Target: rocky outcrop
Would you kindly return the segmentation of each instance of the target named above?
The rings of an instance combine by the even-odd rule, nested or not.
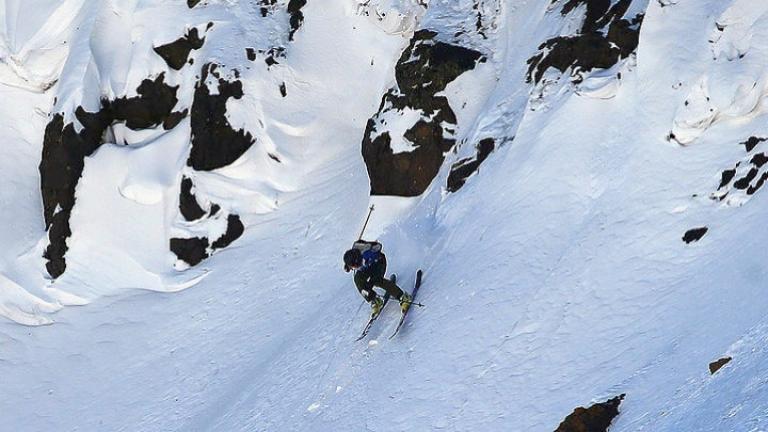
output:
[[[183,113],[174,113],[173,109],[178,100],[176,95],[178,88],[167,85],[164,81],[164,73],[153,79],[145,79],[137,89],[138,96],[101,101],[101,109],[97,112],[88,112],[79,106],[75,111],[75,119],[79,125],[74,122],[65,123],[64,113],[55,113],[46,127],[40,166],[41,188],[46,226],[48,233],[49,243],[44,253],[48,273],[53,277],[59,277],[66,269],[65,255],[68,248],[66,242],[72,233],[69,224],[71,212],[75,204],[75,189],[83,171],[85,157],[89,156],[104,143],[104,136],[108,127],[116,123],[124,123],[129,129],[138,130],[155,128],[162,124],[169,128],[176,125]]]
[[[568,0],[561,8],[561,15],[565,16],[576,10],[585,10],[584,22],[575,34],[551,38],[539,46],[539,52],[528,60],[529,67],[527,81],[537,83],[541,81],[547,69],[554,68],[563,73],[570,69],[573,76],[588,72],[594,69],[608,69],[629,56],[636,50],[639,40],[639,34],[644,15],[639,13],[633,17],[624,17],[633,0],[619,0],[612,5],[612,0]],[[577,75],[576,80],[580,79]]]
[[[714,374],[720,369],[732,360],[732,357],[728,356],[720,359],[709,364],[709,370],[711,374]]]
[[[741,206],[763,187],[768,179],[768,153],[754,151],[767,139],[753,136],[740,144],[745,146],[747,154],[743,159],[735,163],[733,168],[725,170],[721,173],[720,183],[716,191],[710,195],[711,200],[724,201],[727,206]]]
[[[301,9],[307,4],[307,0],[289,0],[287,7],[288,12],[290,17],[289,22],[290,24],[289,41],[293,41],[295,32],[302,26],[304,19],[304,15]]]
[[[194,100],[191,110],[191,139],[192,147],[187,164],[197,171],[209,171],[226,166],[234,162],[254,144],[255,140],[251,134],[243,129],[234,130],[228,120],[226,114],[226,108],[227,102],[230,98],[239,99],[243,96],[242,83],[238,78],[238,72],[234,71],[234,79],[229,80],[220,73],[218,65],[211,62],[203,66],[200,79],[195,88]],[[215,84],[217,91],[212,93],[209,88],[208,80]]]
[[[473,158],[465,158],[453,164],[452,168],[447,180],[447,190],[450,192],[457,192],[465,183],[467,178],[477,171],[481,165],[495,148],[495,142],[493,138],[485,138],[476,145],[476,156]]]
[[[371,195],[417,196],[424,192],[436,175],[444,160],[444,156],[455,144],[454,134],[457,119],[445,96],[439,94],[451,82],[463,73],[474,68],[479,61],[484,61],[483,55],[476,51],[434,40],[438,33],[427,30],[420,30],[414,34],[409,46],[403,52],[396,66],[395,74],[397,85],[383,96],[378,113],[368,121],[362,145],[362,152],[367,168],[371,184]],[[396,128],[407,131],[401,136],[395,136],[391,126],[398,121],[408,121],[407,126]]]
[[[687,244],[698,241],[709,231],[708,227],[697,227],[699,228],[690,229],[683,235],[682,240]]]
[[[201,48],[205,41],[205,37],[199,37],[199,33],[197,28],[192,28],[182,37],[170,43],[155,47],[154,51],[165,60],[169,67],[176,70],[180,70],[187,62],[190,52]]]
[[[569,415],[564,420],[554,432],[607,432],[613,420],[619,413],[618,409],[626,394],[623,394],[605,402],[594,404],[588,408],[578,407]]]

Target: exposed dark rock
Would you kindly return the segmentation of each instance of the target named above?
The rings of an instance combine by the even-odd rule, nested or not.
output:
[[[277,2],[277,0],[258,0],[258,4],[260,4],[261,5],[260,10],[262,17],[266,17],[272,10],[274,6]]]
[[[265,58],[265,62],[268,68],[279,63],[278,59],[285,59],[286,51],[284,47],[273,47],[267,50],[259,50],[259,53],[266,56]]]
[[[282,97],[286,97],[287,95],[286,83],[284,81],[279,87],[280,92],[282,96]]]
[[[247,49],[246,47],[246,55],[249,61],[254,61],[256,60],[256,51],[252,48],[248,47]]]
[[[205,37],[200,39],[197,28],[192,28],[185,36],[178,39],[173,42],[163,45],[154,48],[154,51],[163,58],[168,65],[175,70],[180,70],[187,62],[188,57],[191,50],[196,50],[202,47],[205,41]]]
[[[709,364],[709,370],[711,374],[715,373],[721,368],[732,360],[732,358],[728,356],[720,359],[716,361]]]
[[[190,9],[197,5],[201,0],[187,0],[187,4]]]
[[[172,122],[169,117],[177,118],[179,114],[174,114],[172,110],[178,101],[176,94],[179,86],[171,87],[164,83],[164,74],[160,74],[155,80],[145,79],[137,89],[139,96],[130,98],[123,97],[103,104],[102,113],[107,109],[107,114],[111,116],[112,122],[119,122],[124,121],[127,127],[134,130],[139,130],[153,128],[167,121]]]
[[[625,396],[625,393],[605,402],[594,404],[588,408],[578,407],[569,415],[564,420],[554,432],[607,432],[613,420],[619,413],[619,407]]]
[[[580,29],[575,35],[559,36],[548,40],[539,46],[539,52],[528,60],[529,67],[527,81],[537,83],[541,81],[546,70],[552,67],[564,73],[570,68],[574,76],[579,72],[587,72],[593,69],[608,69],[634,52],[639,42],[639,34],[644,15],[640,13],[631,19],[623,18],[633,0],[619,0],[611,7],[611,0],[570,0],[562,6],[561,14],[565,16],[582,5],[586,5],[586,16]]]
[[[226,117],[226,105],[229,98],[240,99],[243,95],[242,82],[238,80],[228,81],[219,74],[216,64],[209,63],[203,66],[200,81],[196,84],[194,99],[191,111],[191,138],[192,146],[187,164],[198,171],[209,171],[226,166],[234,162],[254,144],[255,140],[250,133],[242,129],[234,130]],[[210,92],[206,82],[210,76],[217,79],[217,91],[214,95]]]
[[[450,192],[456,192],[464,185],[468,177],[478,170],[479,167],[482,163],[495,148],[495,142],[493,138],[485,138],[478,143],[476,147],[477,153],[474,159],[470,158],[463,159],[455,163],[452,167],[447,180],[447,190]]]
[[[289,22],[291,29],[289,33],[289,41],[293,40],[295,32],[300,28],[304,20],[304,15],[301,9],[307,4],[307,0],[290,0],[287,6],[287,10],[290,16]]]
[[[746,141],[740,144],[745,145],[746,152],[751,152],[757,145],[764,141],[768,140],[768,138],[765,138],[752,136]]]
[[[209,256],[207,250],[209,243],[207,238],[193,237],[195,238],[174,238],[170,239],[170,249],[179,259],[184,261],[193,267]]]
[[[362,153],[366,163],[371,184],[371,195],[417,196],[424,192],[435,176],[443,162],[445,154],[454,146],[453,127],[458,121],[445,96],[435,96],[443,91],[449,83],[484,59],[479,52],[462,47],[434,41],[436,33],[428,30],[420,30],[414,34],[410,44],[401,55],[395,70],[397,87],[390,89],[383,97],[378,113],[368,121],[362,147]],[[390,146],[392,138],[389,131],[377,129],[380,120],[391,110],[402,111],[406,109],[421,110],[423,115],[412,127],[405,132],[404,137],[415,146],[412,151],[395,154]]]
[[[179,203],[179,210],[186,221],[194,221],[203,217],[206,213],[198,203],[192,191],[193,183],[191,179],[187,177],[182,177],[181,188]]]
[[[721,177],[721,182],[718,188],[718,189],[722,189],[724,187],[732,181],[736,174],[736,169],[734,169],[736,168],[723,171]]]
[[[163,125],[164,130],[170,130],[176,127],[188,114],[188,109],[184,109],[183,111],[177,112],[173,112],[164,120]]]
[[[42,155],[39,167],[41,182],[41,189],[46,227],[48,231],[49,244],[44,253],[48,273],[54,278],[60,276],[66,269],[65,256],[67,249],[66,240],[71,234],[69,223],[71,212],[75,204],[75,189],[83,171],[85,157],[89,156],[104,143],[104,136],[107,128],[116,123],[125,122],[126,126],[135,130],[153,128],[165,123],[171,124],[172,111],[177,101],[176,93],[179,87],[171,87],[164,83],[164,74],[153,80],[147,79],[142,82],[137,89],[138,96],[119,98],[113,101],[102,100],[100,110],[94,113],[88,112],[79,106],[75,111],[75,117],[82,127],[78,133],[74,123],[64,124],[64,116],[61,112],[53,115],[45,130]]]
[[[684,235],[682,239],[687,245],[693,242],[699,241],[708,231],[708,227],[698,227],[700,228],[689,229]]]
[[[212,249],[216,250],[217,249],[225,248],[244,233],[244,227],[238,215],[230,214],[227,219],[227,228],[225,233],[212,244]]]

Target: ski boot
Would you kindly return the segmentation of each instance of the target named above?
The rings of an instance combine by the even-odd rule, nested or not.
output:
[[[413,299],[411,295],[404,291],[400,299],[400,304],[402,312],[404,313],[408,310],[412,303]]]
[[[383,300],[379,297],[377,296],[371,303],[371,318],[376,318],[381,312],[383,305]]]

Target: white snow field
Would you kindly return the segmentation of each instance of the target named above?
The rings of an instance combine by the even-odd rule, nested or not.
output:
[[[586,56],[564,66],[528,68],[532,56],[563,51],[546,42],[579,34],[603,2],[580,0],[324,0],[297,1],[173,0],[0,0],[0,431],[554,431],[572,411],[625,394],[610,432],[768,431],[768,291],[768,190],[761,189],[768,167],[768,6],[755,0],[611,0],[628,22],[643,13],[637,48],[608,65],[585,66]],[[222,79],[211,74],[202,85],[215,97],[223,80],[242,82],[243,97],[226,99],[226,117],[232,128],[250,132],[255,143],[227,166],[204,170],[189,165],[194,113],[172,127],[131,128],[117,120],[101,135],[106,142],[86,157],[74,193],[64,273],[53,278],[45,268],[49,241],[40,186],[45,129],[59,112],[78,132],[88,129],[75,110],[98,111],[102,100],[135,97],[142,80],[160,77],[177,90],[174,111],[190,110],[206,63],[217,63]],[[370,196],[369,173],[360,151],[367,124],[395,83],[396,65],[416,30],[435,30],[436,40],[478,51],[484,58],[437,94],[447,97],[457,122],[442,124],[456,142],[430,186],[416,197]],[[425,271],[418,300],[427,306],[413,309],[399,335],[389,340],[400,313],[391,302],[365,339],[355,342],[369,314],[340,258],[359,234],[371,203],[376,205],[365,238],[380,240],[401,286],[410,290],[417,268]],[[229,230],[227,215],[238,215],[246,230],[234,242],[193,266],[169,250],[170,238],[219,238]],[[378,116],[377,128],[388,128],[393,154],[409,154],[419,145],[405,135],[411,124],[430,114],[407,107]],[[496,147],[459,191],[446,191],[452,164],[475,156],[477,142],[493,137]],[[153,50],[194,30],[206,40],[175,70]],[[192,222],[179,215],[181,179],[193,179],[195,197],[209,216]],[[707,365],[728,355],[733,360],[712,375]],[[265,61],[273,47],[283,47],[274,64]],[[297,27],[294,9],[298,3],[304,20]]]

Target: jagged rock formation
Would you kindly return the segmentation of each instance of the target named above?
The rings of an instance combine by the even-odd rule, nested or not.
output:
[[[699,228],[690,229],[683,235],[682,240],[687,244],[698,241],[709,231],[708,227],[697,227]]]
[[[51,276],[58,277],[65,271],[66,265],[64,257],[68,249],[66,241],[72,233],[68,222],[75,203],[75,189],[84,168],[84,158],[90,155],[105,142],[104,136],[108,128],[115,123],[123,123],[132,130],[141,130],[155,128],[162,124],[166,130],[175,127],[185,114],[172,111],[178,101],[177,94],[178,86],[172,87],[166,84],[164,73],[153,79],[145,79],[137,89],[138,96],[120,98],[113,100],[103,99],[99,112],[91,113],[79,106],[75,112],[75,118],[81,128],[79,132],[74,122],[65,124],[63,113],[56,113],[46,127],[41,161],[39,167],[45,220],[48,231],[49,244],[45,251],[46,269]]]
[[[573,76],[586,73],[594,69],[608,69],[634,52],[637,47],[639,34],[644,15],[640,13],[633,17],[624,17],[633,0],[620,0],[611,5],[611,0],[568,0],[562,7],[560,13],[565,16],[583,6],[586,10],[583,24],[575,34],[551,38],[539,46],[539,52],[528,60],[528,82],[540,83],[548,68],[555,68],[564,74],[570,68]]]
[[[732,357],[728,356],[727,356],[710,363],[709,366],[709,370],[711,374],[714,374],[720,369],[727,364],[732,360]]]
[[[605,402],[594,404],[588,408],[578,407],[569,415],[564,420],[554,432],[607,432],[610,426],[612,421],[619,413],[618,409],[625,396],[625,393]]]
[[[447,180],[447,190],[450,192],[456,192],[464,185],[468,177],[477,171],[481,165],[495,148],[495,140],[492,138],[485,138],[476,145],[476,156],[473,158],[465,158],[453,164]]]
[[[202,67],[201,77],[196,86],[193,104],[191,110],[191,127],[192,131],[191,140],[192,147],[187,164],[194,169],[200,171],[209,171],[229,165],[236,160],[255,143],[254,137],[243,129],[234,130],[226,117],[226,105],[229,98],[240,99],[243,95],[242,82],[237,79],[239,75],[237,71],[232,71],[235,79],[229,80],[224,77],[215,63],[208,63]],[[208,84],[209,79],[216,84],[217,93],[211,94]]]
[[[186,64],[190,52],[201,48],[205,41],[205,37],[200,38],[199,33],[197,28],[192,28],[182,37],[170,43],[155,47],[154,51],[163,58],[171,69],[180,70]],[[214,24],[210,23],[208,29]]]
[[[723,171],[721,175],[721,180],[717,190],[710,195],[711,200],[723,201],[730,206],[741,206],[763,187],[768,178],[768,167],[766,163],[768,159],[768,153],[754,151],[766,138],[753,137],[740,144],[745,146],[747,154],[744,159],[737,162],[733,168]]]
[[[287,10],[290,16],[289,20],[290,24],[289,41],[293,41],[295,32],[300,28],[303,23],[304,19],[304,15],[301,9],[307,4],[307,0],[290,0],[287,6]]]
[[[383,97],[378,113],[368,121],[362,147],[362,153],[368,169],[372,195],[416,196],[424,192],[439,170],[445,155],[455,144],[454,133],[457,119],[445,96],[436,95],[446,89],[447,85],[463,73],[474,68],[478,61],[485,61],[478,51],[434,40],[438,33],[428,30],[420,30],[414,34],[410,44],[401,55],[395,70],[397,86],[389,90]],[[408,122],[401,136],[394,135],[392,122]]]

